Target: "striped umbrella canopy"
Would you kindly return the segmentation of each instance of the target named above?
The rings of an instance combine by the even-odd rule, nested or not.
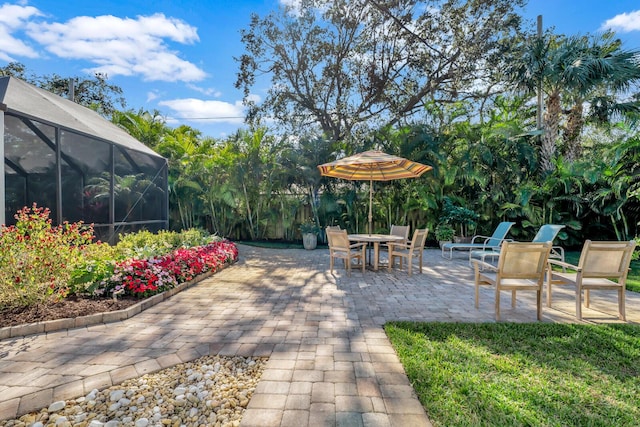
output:
[[[369,213],[368,217],[369,223],[369,235],[372,231],[372,209],[373,181],[386,181],[407,178],[417,178],[427,171],[432,169],[432,167],[403,158],[385,153],[381,151],[371,150],[340,159],[333,162],[323,164],[318,166],[321,175],[350,180],[366,180],[370,181],[370,194]]]

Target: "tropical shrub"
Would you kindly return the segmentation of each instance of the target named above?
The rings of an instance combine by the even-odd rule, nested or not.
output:
[[[82,263],[87,248],[94,238],[92,226],[85,225],[81,222],[67,223],[53,227],[49,208],[39,208],[34,202],[33,207],[26,207],[15,214],[16,224],[11,226],[2,225],[0,229],[0,308],[19,307],[41,303],[51,299],[65,298],[69,294],[72,272]]]
[[[154,233],[144,230],[120,236],[120,240],[116,246],[116,250],[119,255],[124,258],[149,258],[166,254],[178,248],[185,248],[206,245],[217,238],[204,231],[199,229],[189,229],[180,232],[170,231],[161,231]]]
[[[0,227],[0,310],[23,307],[46,302],[51,299],[58,300],[71,295],[98,296],[111,296],[115,293],[145,297],[164,291],[207,271],[215,271],[224,264],[236,260],[239,252],[233,243],[210,235],[200,230],[188,230],[181,232],[162,232],[155,234],[145,231],[122,236],[121,245],[115,247],[101,242],[94,242],[93,227],[80,222],[66,223],[53,228],[49,209],[34,206],[21,209],[15,216],[16,225]]]
[[[69,286],[71,295],[88,294],[93,294],[100,282],[112,276],[114,272],[116,261],[123,258],[118,253],[115,247],[108,244],[99,242],[92,245],[88,245],[85,251],[85,258],[72,272]]]

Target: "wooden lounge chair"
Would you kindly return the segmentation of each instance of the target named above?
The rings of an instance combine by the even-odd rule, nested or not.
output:
[[[485,251],[494,250],[499,250],[500,246],[511,228],[516,223],[512,222],[501,222],[496,228],[491,236],[476,235],[472,239],[470,243],[446,243],[442,245],[442,257],[446,258],[445,253],[449,250],[449,259],[452,259],[453,249],[470,250],[481,250]]]
[[[573,265],[560,260],[550,259],[547,281],[547,304],[550,308],[552,301],[552,285],[574,285],[576,294],[576,316],[578,320],[582,319],[582,292],[584,289],[586,307],[590,306],[590,290],[610,290],[618,292],[618,307],[620,320],[626,321],[625,304],[625,289],[627,276],[632,255],[636,245],[636,241],[595,241],[587,240],[583,247],[578,265]],[[563,271],[552,271],[553,264],[563,267]],[[576,272],[566,272],[567,268]]]
[[[495,320],[500,321],[500,294],[503,289],[512,291],[511,306],[515,308],[517,291],[528,290],[536,291],[537,303],[537,319],[541,320],[542,305],[541,298],[548,258],[551,248],[551,242],[541,243],[519,242],[504,242],[501,248],[497,267],[477,259],[472,259],[475,269],[475,307],[479,308],[479,290],[482,285],[495,286]]]

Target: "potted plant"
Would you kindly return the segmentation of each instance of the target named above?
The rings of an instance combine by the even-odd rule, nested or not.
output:
[[[455,205],[448,196],[443,198],[444,204],[440,221],[442,223],[450,224],[454,229],[458,229],[460,233],[458,236],[454,235],[454,242],[461,242],[470,241],[471,237],[469,232],[475,229],[479,215],[472,210],[464,207]]]
[[[445,243],[452,242],[455,233],[454,229],[450,224],[446,223],[439,223],[436,227],[435,231],[435,235],[436,239],[439,243],[440,247]]]
[[[317,245],[317,236],[320,230],[320,228],[311,218],[301,224],[299,228],[302,235],[303,241],[303,245],[305,249],[310,250],[315,249]]]

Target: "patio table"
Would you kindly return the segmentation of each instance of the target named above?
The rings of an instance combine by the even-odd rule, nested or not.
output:
[[[372,243],[374,252],[373,261],[373,266],[371,263],[371,258],[369,250],[368,253],[368,264],[371,265],[374,271],[377,271],[379,266],[379,249],[380,243],[397,242],[405,241],[404,237],[386,234],[349,234],[348,237],[349,241]]]

